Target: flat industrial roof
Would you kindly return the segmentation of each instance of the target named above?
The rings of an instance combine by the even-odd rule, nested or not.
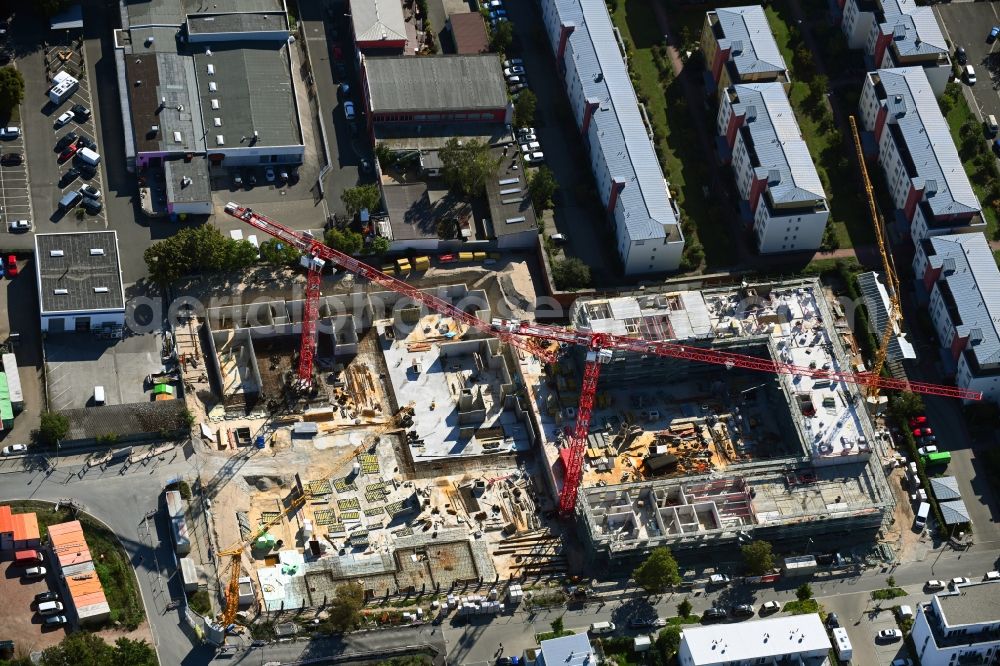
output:
[[[65,312],[123,310],[125,306],[118,252],[117,235],[115,231],[98,231],[43,234],[35,234],[35,256],[42,314]]]
[[[234,32],[257,32],[288,31],[287,16],[282,12],[242,12],[227,14],[200,14],[189,16],[187,20],[188,33],[192,35]]]
[[[217,148],[302,145],[294,92],[291,79],[288,49],[284,42],[239,41],[221,43],[207,52],[196,53],[193,58],[208,153]],[[253,141],[255,130],[258,137]]]
[[[203,152],[205,144],[201,119],[197,107],[197,86],[191,58],[174,52],[152,50],[147,53],[136,53],[126,56],[125,62],[129,104],[138,152]]]
[[[831,644],[819,615],[813,613],[730,624],[685,627],[681,633],[682,644],[687,646],[695,664],[712,664],[728,662],[746,662],[785,655],[831,649]]]
[[[1000,616],[1000,582],[995,581],[966,584],[959,586],[956,591],[949,593],[942,593],[935,595],[940,609],[947,627],[954,628],[964,625],[971,625],[983,623],[995,623]]]
[[[394,57],[366,57],[364,61],[370,95],[371,111],[378,113],[397,111],[426,111],[474,109],[493,110],[507,107],[508,101],[500,60],[496,54],[475,55],[445,55],[421,57],[398,56]]]
[[[483,17],[479,12],[467,12],[463,13],[453,13],[449,17],[452,35],[456,50],[458,54],[473,54],[484,53],[489,50],[489,41]]]
[[[165,162],[165,173],[167,192],[167,201],[173,203],[187,203],[211,201],[211,192],[209,168],[208,161],[203,155],[193,156],[190,160],[180,159],[169,160]]]

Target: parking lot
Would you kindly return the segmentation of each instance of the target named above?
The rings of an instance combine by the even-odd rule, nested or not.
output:
[[[23,133],[16,138],[10,139],[0,139],[0,151],[4,157],[0,161],[0,207],[5,223],[3,229],[3,233],[11,233],[10,224],[5,222],[12,220],[33,219],[29,187],[28,168]],[[19,156],[20,163],[14,164],[19,158],[11,156]]]
[[[987,39],[991,26],[1000,25],[1000,12],[995,3],[989,2],[937,4],[933,7],[946,37],[952,44],[952,56],[954,61],[954,50],[959,47],[965,48],[969,63],[975,68],[978,82],[972,86],[962,83],[971,95],[981,118],[991,114],[1000,116],[1000,94],[996,91],[1000,83],[1000,39],[988,44]]]
[[[9,561],[0,562],[0,589],[4,602],[0,608],[0,635],[9,638],[15,638],[15,649],[29,651],[40,650],[60,642],[67,632],[65,628],[45,628],[42,624],[42,619],[35,610],[34,598],[36,594],[58,588],[49,585],[46,579],[29,580],[23,577],[24,567]],[[50,572],[49,578],[53,578]]]

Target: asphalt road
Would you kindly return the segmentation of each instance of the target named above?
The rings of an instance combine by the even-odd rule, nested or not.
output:
[[[261,648],[249,648],[216,658],[215,664],[242,664],[248,666],[271,662],[307,661],[312,664],[335,663],[349,663],[352,656],[359,658],[366,655],[370,659],[378,659],[378,654],[403,648],[429,646],[439,653],[434,664],[444,664],[445,645],[443,635],[439,628],[428,625],[415,627],[404,627],[357,633],[342,637],[329,637],[274,643]],[[448,663],[460,663],[449,659]]]
[[[934,4],[934,9],[946,38],[952,42],[953,49],[961,46],[966,49],[969,64],[973,66],[977,75],[977,84],[970,86],[960,81],[966,92],[966,96],[973,101],[970,105],[982,120],[989,114],[1000,116],[1000,97],[992,81],[1000,82],[1000,39],[990,44],[985,41],[992,25],[1000,25],[1000,11],[994,2]]]

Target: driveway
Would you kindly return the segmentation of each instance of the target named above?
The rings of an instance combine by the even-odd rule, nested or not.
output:
[[[25,402],[25,409],[15,417],[13,429],[0,433],[4,445],[28,443],[32,431],[38,427],[41,412],[45,407],[44,403],[41,338],[37,333],[39,324],[39,311],[34,262],[30,260],[19,261],[19,275],[12,279],[4,277],[0,285],[0,343],[6,342],[11,332],[20,333],[19,343],[11,347],[16,359]]]
[[[973,86],[960,82],[966,92],[967,99],[971,99],[974,111],[981,120],[991,114],[1000,116],[1000,99],[994,82],[1000,83],[1000,39],[989,45],[986,39],[991,26],[1000,24],[1000,12],[995,3],[989,2],[937,4],[933,6],[945,36],[955,48],[960,46],[965,47],[969,63],[976,69],[978,82]]]

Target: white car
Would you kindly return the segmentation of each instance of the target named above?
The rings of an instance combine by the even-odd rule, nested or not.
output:
[[[525,74],[525,67],[518,65],[516,65],[511,67],[504,69],[504,76],[508,77]]]
[[[265,170],[265,180],[270,183],[276,181],[276,176],[273,167],[267,167]]]
[[[75,116],[71,111],[67,111],[59,116],[55,122],[55,125],[57,128],[62,127],[67,124],[73,120]]]
[[[544,162],[544,152],[538,151],[525,156],[526,162],[530,164],[538,164]]]
[[[503,8],[502,0],[490,0],[485,6],[494,11]]]
[[[533,133],[527,133],[523,134],[519,134],[518,137],[519,142],[525,143],[526,142],[530,142],[537,141],[537,136]]]
[[[929,590],[939,590],[943,589],[947,586],[945,582],[941,580],[931,579],[933,580],[928,580],[925,584],[925,588]]]
[[[47,568],[40,566],[32,567],[25,569],[25,577],[30,578],[40,578],[44,577],[47,573]]]
[[[777,612],[780,610],[781,606],[779,602],[773,600],[763,603],[761,606],[759,612],[761,615],[769,613]]]
[[[522,75],[516,75],[507,77],[507,82],[509,86],[521,84],[527,85],[527,79]]]
[[[345,116],[347,120],[353,120],[355,117],[355,108],[353,102],[347,101],[343,103]]]
[[[878,632],[877,637],[878,640],[889,641],[894,641],[901,640],[903,636],[901,631],[898,629],[883,629]]]
[[[536,141],[525,143],[520,144],[521,152],[526,154],[534,152],[540,149],[540,144]]]
[[[79,189],[80,194],[86,197],[91,199],[98,200],[101,198],[102,194],[101,190],[90,184],[87,184]]]
[[[503,61],[503,67],[507,68],[515,66],[523,66],[523,60],[520,58],[514,58]]]
[[[21,133],[20,127],[16,126],[7,126],[9,127],[0,128],[0,138],[5,139],[11,139],[19,137]]]
[[[950,580],[950,584],[953,588],[961,585],[965,585],[971,583],[970,579],[966,577],[955,577]]]
[[[31,229],[31,224],[29,220],[23,219],[18,220],[9,220],[9,230],[12,232],[20,232],[27,231]]]
[[[21,444],[16,444],[7,446],[2,449],[2,454],[5,456],[13,455],[27,452],[27,445]]]
[[[917,448],[920,455],[927,455],[931,453],[935,453],[939,451],[936,445],[930,445]]]
[[[987,571],[984,577],[984,581],[989,581],[996,580],[1000,579],[1000,571],[993,570],[993,571]]]

